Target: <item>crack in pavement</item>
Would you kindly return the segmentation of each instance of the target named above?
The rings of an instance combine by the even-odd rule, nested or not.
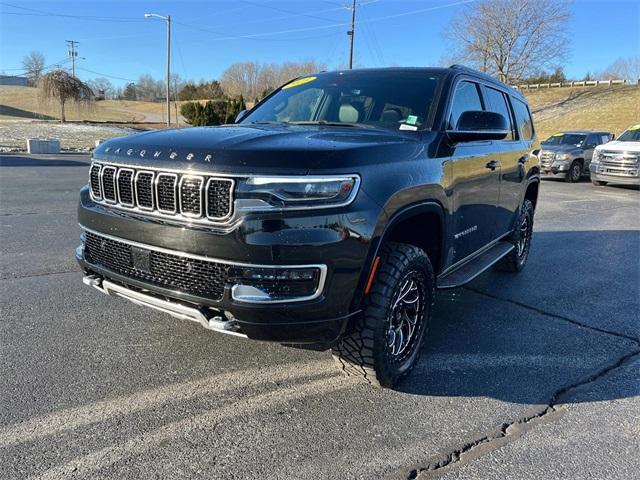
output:
[[[600,333],[622,338],[633,342],[640,347],[640,339],[626,334],[589,325],[564,316],[548,312],[537,307],[532,306],[515,300],[507,299],[469,287],[464,287],[466,290],[500,301],[513,304],[526,309],[530,310],[548,317],[561,320],[570,323],[579,327],[594,331]]]
[[[518,439],[537,425],[553,420],[562,414],[563,408],[558,405],[569,392],[590,383],[596,382],[618,368],[634,361],[636,357],[640,356],[640,348],[621,357],[615,362],[585,377],[554,392],[546,406],[535,410],[530,410],[521,417],[501,425],[493,431],[448,452],[444,452],[435,456],[425,464],[404,472],[399,477],[409,479],[426,479],[435,478],[457,465],[468,463],[484,455]]]
[[[28,278],[47,277],[45,276],[59,275],[63,274],[78,273],[82,271],[78,269],[74,269],[72,270],[68,270],[49,272],[37,272],[32,274],[22,275],[0,275],[0,280],[4,281],[17,280]]]

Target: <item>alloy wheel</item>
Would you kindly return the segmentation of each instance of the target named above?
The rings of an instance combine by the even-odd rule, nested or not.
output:
[[[411,351],[410,347],[418,337],[419,331],[423,327],[424,305],[425,297],[424,286],[417,272],[412,272],[404,278],[396,292],[389,315],[389,322],[386,334],[386,342],[387,350],[391,357],[397,360],[401,360],[405,354]]]

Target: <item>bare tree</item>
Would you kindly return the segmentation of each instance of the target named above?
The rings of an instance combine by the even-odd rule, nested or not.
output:
[[[64,70],[54,70],[44,75],[41,80],[40,85],[40,92],[44,99],[50,101],[54,100],[58,102],[60,106],[60,119],[63,124],[66,120],[65,113],[65,104],[70,101],[76,104],[89,106],[95,97],[90,87]]]
[[[106,99],[112,98],[115,90],[113,85],[111,81],[103,77],[98,78],[94,79],[87,82],[96,97],[102,97]]]
[[[264,92],[274,89],[296,77],[324,70],[326,67],[313,61],[299,62],[288,62],[281,65],[271,64],[261,64],[257,62],[241,62],[230,65],[223,74],[220,83],[225,94],[236,99],[241,95],[245,98],[251,100],[262,97]]]
[[[600,74],[598,76],[599,79],[622,79],[632,83],[638,82],[640,78],[640,55],[636,55],[634,56],[620,58],[615,61]]]
[[[25,73],[28,78],[31,85],[36,85],[42,76],[45,65],[45,59],[44,55],[40,52],[36,51],[32,51],[27,55],[23,58],[22,63]]]
[[[481,0],[470,5],[450,23],[445,36],[454,44],[454,58],[495,76],[505,82],[517,81],[545,69],[557,67],[568,53],[569,41],[567,23],[570,17],[567,0]]]

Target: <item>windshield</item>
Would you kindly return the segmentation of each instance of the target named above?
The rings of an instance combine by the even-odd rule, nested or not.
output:
[[[628,130],[625,131],[618,139],[618,141],[640,142],[640,125],[632,127]]]
[[[541,143],[551,145],[571,145],[580,146],[586,140],[586,135],[576,134],[561,134],[556,134],[550,137]]]
[[[339,126],[380,127],[407,130],[416,130],[427,122],[437,88],[440,82],[440,75],[424,72],[397,71],[373,72],[360,71],[323,74],[301,78],[287,84],[242,120],[242,124],[269,122],[303,124],[327,124]]]

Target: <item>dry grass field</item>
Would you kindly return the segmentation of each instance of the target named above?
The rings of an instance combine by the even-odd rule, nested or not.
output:
[[[605,130],[613,132],[617,136],[630,126],[640,123],[640,86],[598,86],[594,87],[569,87],[530,91],[523,91],[528,100],[533,113],[539,139],[541,140],[559,131],[573,129]]]
[[[139,122],[160,123],[165,122],[165,103],[156,102],[107,100],[98,101],[89,109],[80,109],[70,104],[66,109],[67,120],[72,121],[113,122],[120,122],[135,123]],[[56,120],[59,115],[59,109],[56,104],[43,102],[39,96],[37,88],[10,86],[0,86],[0,120]],[[175,114],[175,108],[172,103],[172,119]],[[185,121],[180,116],[181,124]]]
[[[594,129],[611,131],[618,135],[630,125],[640,123],[640,86],[598,86],[596,87],[571,87],[523,91],[531,105],[538,132],[538,136],[541,140],[558,131],[572,129]],[[67,109],[68,120],[113,123],[125,122],[137,128],[160,128],[165,120],[165,105],[161,103],[134,101],[107,100],[98,102],[89,110],[77,109],[70,105]],[[0,122],[7,120],[56,120],[58,113],[56,106],[42,103],[35,88],[26,87],[0,86]],[[175,106],[172,104],[172,118],[175,114]],[[181,125],[185,125],[184,119],[180,118]],[[143,122],[147,125],[135,125]]]

